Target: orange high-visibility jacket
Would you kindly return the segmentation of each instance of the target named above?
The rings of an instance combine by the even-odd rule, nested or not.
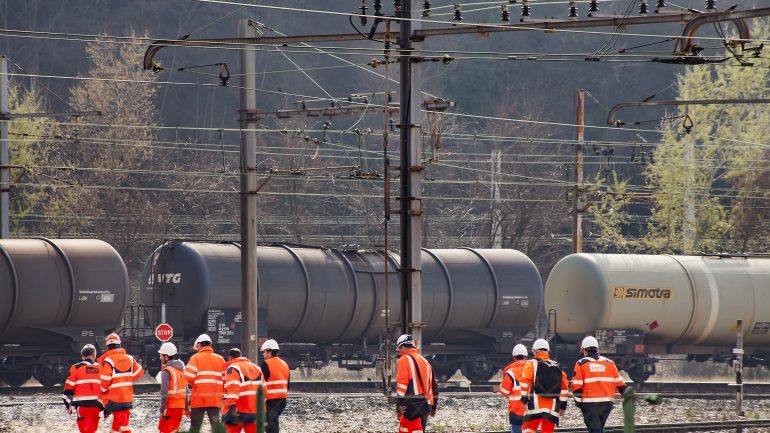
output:
[[[409,395],[423,395],[430,405],[435,403],[433,382],[435,382],[431,365],[419,352],[416,348],[410,348],[404,355],[400,356],[397,365],[397,393],[399,397],[403,398]],[[419,379],[416,369],[419,369]]]
[[[263,375],[261,369],[245,357],[240,357],[228,362],[226,368],[225,383],[224,405],[226,413],[230,407],[234,406],[238,412],[248,414],[256,414],[257,410],[257,390],[262,384],[262,379]]]
[[[290,378],[290,370],[286,362],[276,356],[264,360],[266,367],[264,374],[265,396],[266,400],[279,399],[284,399],[288,397],[288,386]]]
[[[64,401],[68,408],[71,405],[77,407],[97,407],[102,408],[100,382],[100,366],[94,361],[88,360],[84,360],[71,366],[69,373],[64,386]]]
[[[614,362],[606,357],[598,355],[593,356],[589,355],[576,362],[572,382],[572,390],[576,403],[588,403],[609,402],[613,400],[616,388],[622,394],[626,384],[620,375]]]
[[[555,398],[543,397],[536,394],[533,389],[534,380],[536,376],[538,363],[537,359],[546,360],[550,359],[548,352],[540,352],[536,354],[536,359],[529,359],[526,363],[523,369],[520,381],[521,391],[521,395],[528,397],[527,409],[524,415],[524,421],[539,419],[545,419],[558,424],[559,416],[558,411],[566,409],[568,394],[568,382],[565,374],[562,370],[562,381],[559,398]]]
[[[187,406],[187,382],[185,378],[184,372],[174,365],[162,365],[162,371],[169,373],[169,379],[168,386],[165,409],[185,409]]]
[[[213,353],[213,349],[209,346],[204,346],[195,354],[190,359],[186,366],[184,374],[188,384],[192,387],[191,391],[190,408],[211,407],[220,407],[221,409],[224,387],[224,368],[225,362],[221,355]]]
[[[100,371],[100,386],[102,393],[102,398],[106,410],[113,412],[131,409],[133,400],[133,382],[142,377],[143,373],[143,369],[132,356],[126,354],[125,349],[120,348],[107,351],[99,358],[101,366]]]
[[[526,407],[521,401],[521,391],[519,381],[522,375],[526,360],[517,360],[507,366],[503,369],[503,375],[499,390],[499,393],[508,397],[508,411],[516,415],[521,416],[525,413]]]

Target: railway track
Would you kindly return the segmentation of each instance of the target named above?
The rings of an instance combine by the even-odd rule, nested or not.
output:
[[[731,399],[735,398],[735,389],[726,383],[710,382],[649,382],[636,389],[638,395],[659,394],[665,398],[700,399],[712,400]],[[297,381],[291,383],[291,392],[303,394],[333,395],[343,397],[369,396],[383,393],[381,383],[373,381]],[[496,395],[497,383],[477,384],[470,385],[462,382],[450,382],[441,386],[441,394],[457,398],[486,397]],[[18,396],[40,394],[61,393],[62,387],[25,386],[20,388],[0,387],[0,395]],[[762,384],[753,383],[744,385],[744,399],[770,399],[770,383]],[[149,394],[156,394],[158,390],[158,385],[154,383],[141,383],[134,386],[136,395]]]
[[[645,425],[635,425],[635,432],[639,433],[656,432],[703,432],[726,431],[735,431],[739,429],[764,428],[770,427],[770,419],[760,419],[756,420],[737,420],[715,421],[665,424]],[[555,432],[562,433],[582,433],[586,431],[584,427],[569,427],[567,428],[557,428]],[[619,433],[623,432],[623,426],[608,426],[603,430],[607,433]],[[486,432],[489,433],[508,433],[503,431],[499,432]]]

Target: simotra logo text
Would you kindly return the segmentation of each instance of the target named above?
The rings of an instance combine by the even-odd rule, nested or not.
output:
[[[613,290],[613,298],[620,299],[633,299],[656,300],[668,300],[672,298],[672,288],[644,288],[622,287],[615,287]]]
[[[151,274],[148,280],[148,285],[151,285],[155,283],[168,283],[179,284],[181,281],[181,273],[167,273],[163,274],[159,273],[157,274]]]

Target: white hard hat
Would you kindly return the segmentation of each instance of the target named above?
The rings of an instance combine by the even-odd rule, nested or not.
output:
[[[413,336],[409,334],[403,334],[397,339],[396,346],[397,348],[405,344],[414,345],[414,343]]]
[[[268,339],[270,340],[265,341],[261,347],[260,352],[268,350],[279,350],[279,347],[277,342],[273,339]]]
[[[177,354],[177,349],[175,345],[173,343],[169,342],[164,342],[161,346],[158,352],[160,354],[169,356],[173,356]]]
[[[582,341],[581,345],[581,349],[594,348],[598,349],[599,345],[597,340],[595,337],[591,336],[586,336]]]
[[[532,349],[533,353],[539,350],[544,350],[549,351],[550,349],[549,343],[544,339],[537,339],[533,344]]]
[[[107,336],[105,340],[105,344],[108,346],[113,345],[117,345],[121,344],[121,340],[119,335],[112,333]]]
[[[195,340],[194,345],[195,346],[196,346],[203,342],[213,343],[210,337],[206,334],[202,334]]]
[[[518,344],[514,346],[512,353],[513,356],[524,356],[526,357],[528,353],[526,347],[522,344]]]

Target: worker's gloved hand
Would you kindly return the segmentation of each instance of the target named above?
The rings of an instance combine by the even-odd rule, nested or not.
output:
[[[431,406],[430,416],[432,417],[435,417],[437,412],[437,408],[438,404],[437,403]]]
[[[222,418],[222,422],[227,425],[233,426],[238,425],[239,421],[239,414],[237,410],[234,406],[230,406],[229,410],[227,409]]]
[[[106,419],[108,418],[111,413],[111,412],[105,409],[103,413],[103,418]]]
[[[74,413],[74,407],[72,406],[68,406],[67,411],[68,414],[71,415]]]
[[[527,396],[522,396],[521,399],[521,403],[525,405],[527,405],[529,401],[529,397]]]
[[[191,414],[190,410],[189,409],[185,409],[184,411],[184,415],[188,418],[190,418]]]

